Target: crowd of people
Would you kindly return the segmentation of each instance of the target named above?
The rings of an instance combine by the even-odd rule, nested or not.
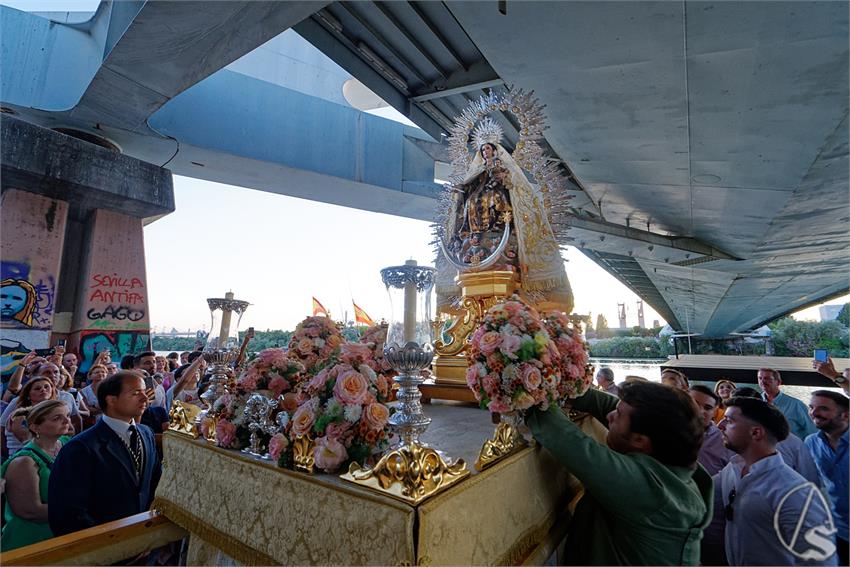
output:
[[[0,426],[2,449],[3,526],[0,547],[5,551],[136,514],[149,509],[159,477],[162,454],[160,435],[168,426],[168,413],[173,400],[199,404],[198,387],[207,366],[200,351],[159,356],[149,351],[123,357],[119,364],[114,363],[108,350],[99,353],[85,374],[78,370],[76,355],[59,346],[46,358],[32,351],[20,359],[10,379],[3,387]]]
[[[609,427],[604,445],[591,438],[558,409],[532,411],[526,419],[533,434],[584,485],[585,493],[576,508],[566,547],[567,564],[792,565],[848,565],[848,437],[850,369],[840,374],[831,362],[812,362],[816,371],[833,380],[844,392],[828,389],[812,390],[808,405],[782,392],[781,372],[768,368],[759,369],[756,376],[759,390],[721,378],[712,385],[691,383],[685,374],[673,368],[663,368],[660,385],[632,375],[617,385],[611,368],[601,367],[596,374],[597,387],[572,403],[572,410],[589,413]]]
[[[660,384],[632,375],[617,385],[612,369],[603,367],[596,374],[598,386],[572,402],[572,410],[589,413],[608,427],[604,442],[586,435],[560,408],[529,411],[526,417],[533,436],[584,484],[585,492],[576,508],[566,547],[568,564],[848,565],[848,371],[840,375],[830,361],[815,364],[816,370],[842,386],[844,394],[831,390],[814,390],[807,405],[783,392],[780,372],[765,367],[757,371],[758,390],[721,378],[712,385],[691,383],[685,373],[664,367]],[[22,358],[3,390],[0,432],[3,442],[2,484],[5,501],[1,547],[5,551],[142,512],[150,508],[161,471],[160,433],[168,428],[168,412],[173,400],[199,404],[206,364],[201,352],[170,353],[166,358],[149,351],[126,356],[116,366],[108,351],[100,352],[85,374],[78,371],[76,356],[59,347],[47,358],[32,352]]]

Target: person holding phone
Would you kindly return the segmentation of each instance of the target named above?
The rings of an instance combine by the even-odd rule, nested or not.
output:
[[[832,360],[825,349],[816,349],[814,358],[812,362],[813,368],[820,374],[828,378],[844,391],[845,395],[850,396],[850,368],[846,368],[842,373],[837,371]],[[819,354],[820,350],[824,354]]]

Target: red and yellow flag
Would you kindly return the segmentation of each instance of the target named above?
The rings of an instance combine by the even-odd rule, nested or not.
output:
[[[352,301],[354,309],[355,317],[355,322],[364,324],[368,326],[373,326],[374,324],[373,320],[369,317],[363,309],[358,306]]]
[[[313,317],[320,313],[324,314],[324,316],[329,317],[329,314],[322,304],[314,297],[312,298],[313,306]]]

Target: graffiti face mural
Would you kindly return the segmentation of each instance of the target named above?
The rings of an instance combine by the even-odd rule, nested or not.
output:
[[[37,295],[34,287],[28,281],[14,278],[8,278],[0,281],[0,320],[7,322],[17,322],[28,327],[32,327],[36,306]]]

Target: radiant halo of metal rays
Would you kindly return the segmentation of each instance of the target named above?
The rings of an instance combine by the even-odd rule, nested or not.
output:
[[[568,234],[570,213],[569,202],[572,196],[567,193],[568,181],[556,161],[545,155],[539,143],[546,129],[544,107],[531,91],[527,92],[513,86],[503,92],[492,91],[469,104],[455,120],[449,132],[448,147],[452,168],[449,183],[438,197],[437,213],[433,227],[435,251],[438,256],[443,253],[446,221],[452,212],[452,192],[463,183],[463,178],[471,163],[470,138],[480,148],[479,142],[491,141],[494,136],[501,137],[501,127],[488,115],[499,112],[512,114],[519,125],[519,138],[512,156],[519,167],[530,174],[542,194],[549,221],[556,239],[561,246],[566,246],[571,239]]]

